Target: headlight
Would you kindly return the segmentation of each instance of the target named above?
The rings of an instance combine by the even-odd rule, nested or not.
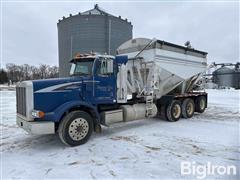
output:
[[[33,110],[32,113],[31,113],[34,118],[42,118],[46,115],[45,114],[43,111]]]

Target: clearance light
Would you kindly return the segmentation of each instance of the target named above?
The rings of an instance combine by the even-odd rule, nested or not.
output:
[[[33,110],[32,113],[31,113],[34,118],[42,118],[46,115],[45,114],[43,111]]]
[[[82,54],[78,53],[77,52],[74,58],[77,59],[81,58],[82,56]]]

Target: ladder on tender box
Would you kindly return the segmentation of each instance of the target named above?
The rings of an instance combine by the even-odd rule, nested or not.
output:
[[[154,95],[153,96],[154,82],[154,70],[153,72],[154,62],[152,61],[147,62],[141,63],[142,69],[144,69],[144,77],[143,77],[145,84],[148,84],[148,81],[150,81],[150,84],[145,88],[145,92],[146,108],[146,117],[148,117],[152,115],[153,111],[153,105],[154,105],[153,101]],[[148,71],[149,71],[147,75],[147,64],[149,68],[150,67]]]
[[[153,104],[153,95],[150,95],[146,96],[146,117],[150,116],[151,114],[152,116]]]

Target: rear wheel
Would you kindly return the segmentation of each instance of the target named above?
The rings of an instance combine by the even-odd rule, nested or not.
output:
[[[207,103],[206,101],[206,97],[202,96],[198,96],[200,97],[197,97],[195,104],[195,111],[201,113],[203,113],[205,111]]]
[[[168,121],[174,122],[179,120],[182,114],[181,102],[178,100],[174,100],[167,106],[166,111],[166,117]]]
[[[195,105],[193,100],[189,98],[188,98],[184,100],[182,104],[182,116],[185,118],[191,118],[193,116],[195,109]]]
[[[90,137],[92,133],[93,129],[93,121],[90,115],[87,113],[83,111],[73,111],[66,115],[62,120],[59,126],[58,131],[59,136],[62,142],[67,145],[74,146],[80,145],[86,143]]]

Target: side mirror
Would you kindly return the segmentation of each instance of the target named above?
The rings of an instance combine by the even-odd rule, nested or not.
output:
[[[100,66],[98,72],[97,70],[98,74],[99,75],[109,75],[113,73],[113,59],[109,59],[105,58],[100,61]]]
[[[70,70],[70,73],[69,73],[71,77],[73,75],[76,67],[76,64],[74,63],[72,63]]]
[[[108,74],[113,73],[113,60],[111,59],[110,58],[107,62],[107,72]]]

